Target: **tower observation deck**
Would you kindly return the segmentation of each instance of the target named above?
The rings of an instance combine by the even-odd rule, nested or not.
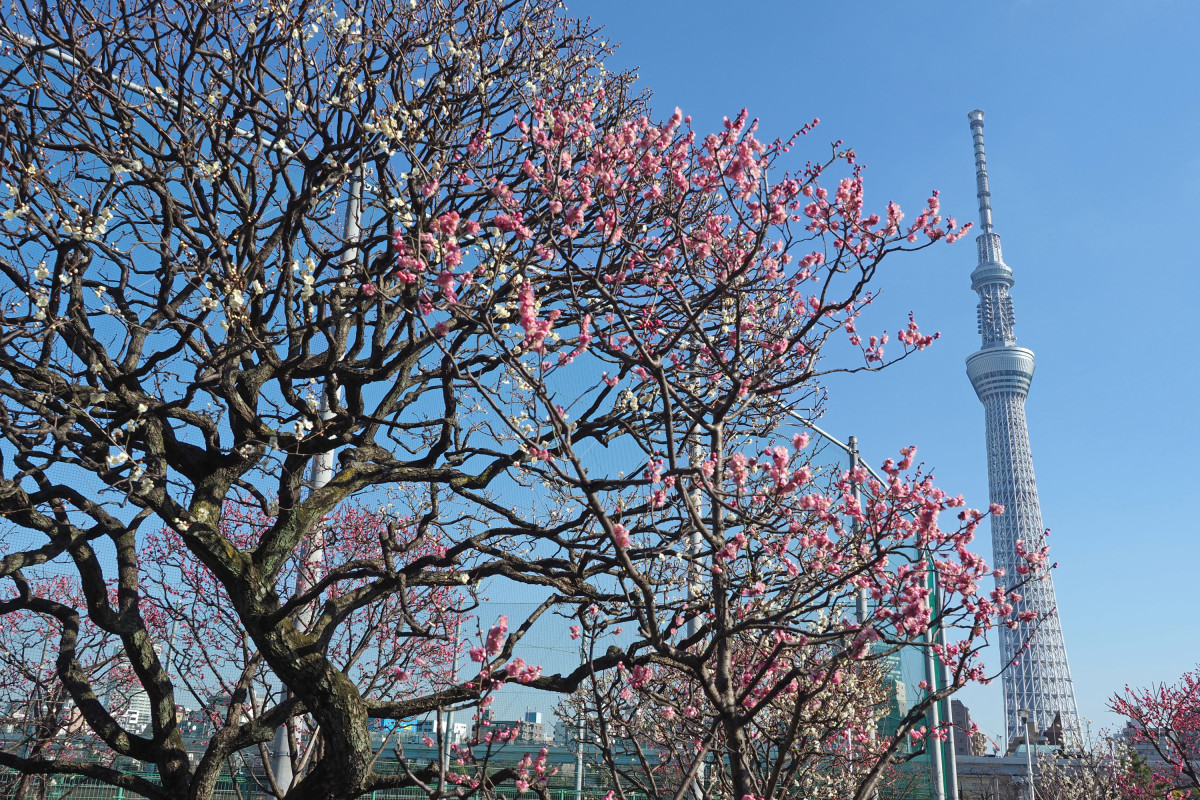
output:
[[[967,374],[985,410],[990,502],[1005,506],[1005,513],[991,518],[994,565],[1005,572],[998,582],[1009,588],[1024,579],[1017,569],[1026,562],[1017,554],[1019,541],[1027,551],[1044,546],[1044,533],[1024,407],[1035,368],[1033,351],[1016,345],[1013,306],[1010,291],[1014,283],[1011,269],[1003,261],[999,235],[993,231],[989,186],[983,136],[984,112],[976,109],[968,114],[973,137],[981,229],[977,237],[978,265],[971,274],[972,288],[979,295],[978,322],[983,346],[966,359]],[[1045,571],[1019,589],[1022,599],[1014,604],[1015,612],[1034,611],[1037,618],[1012,629],[1000,628],[1000,646],[1003,664],[1011,664],[1002,676],[1007,734],[1010,742],[1025,737],[1018,712],[1027,710],[1037,733],[1046,732],[1058,719],[1065,745],[1081,744],[1079,719],[1051,574]]]

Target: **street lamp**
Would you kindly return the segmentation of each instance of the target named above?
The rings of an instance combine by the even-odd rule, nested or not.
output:
[[[949,699],[931,705],[929,710],[930,728],[935,730],[939,724],[939,715],[951,723],[947,728],[947,745],[944,752],[940,742],[932,747],[930,751],[933,778],[934,800],[947,800],[947,789],[949,789],[949,800],[958,800],[957,763],[954,742],[954,734]],[[811,420],[794,411],[787,411],[789,416],[847,454],[851,472],[860,466],[878,482],[886,485],[887,481],[867,463],[862,461],[858,450],[857,437],[850,435],[848,443],[844,443],[818,426]],[[932,649],[935,633],[931,630],[926,632],[925,677],[929,693],[935,691],[937,683],[936,677],[941,671],[943,682],[948,682],[948,672],[944,665],[939,669]],[[857,599],[857,613],[860,624],[866,620],[867,608],[865,590],[861,590]],[[856,502],[860,499],[858,482],[851,480],[852,489]],[[945,634],[940,625],[936,635],[940,645],[945,646]]]
[[[1019,709],[1016,713],[1023,726],[1025,731],[1024,736],[1026,748],[1027,762],[1027,778],[1029,789],[1029,800],[1035,800],[1034,775],[1032,761],[1032,739],[1031,735],[1032,721],[1032,711],[1024,709]]]

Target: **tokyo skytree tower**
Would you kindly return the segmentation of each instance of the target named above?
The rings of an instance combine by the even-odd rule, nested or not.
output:
[[[998,582],[1010,587],[1023,578],[1016,568],[1026,562],[1017,554],[1018,541],[1029,551],[1044,546],[1044,533],[1024,406],[1035,368],[1033,351],[1016,345],[1013,308],[1010,290],[1014,283],[1011,270],[1003,261],[999,235],[993,231],[983,134],[984,112],[976,109],[968,114],[973,137],[981,231],[977,237],[978,265],[971,274],[972,287],[979,295],[978,320],[983,346],[967,358],[967,374],[985,410],[990,502],[1005,506],[1005,513],[991,518],[994,565],[1006,571]],[[1020,712],[1027,711],[1037,734],[1044,733],[1058,721],[1062,744],[1075,747],[1082,743],[1079,719],[1051,574],[1047,571],[1020,589],[1023,599],[1015,604],[1015,611],[1036,611],[1036,620],[1000,630],[1001,663],[1019,662],[1003,674],[1004,702],[1008,742],[1025,738]]]

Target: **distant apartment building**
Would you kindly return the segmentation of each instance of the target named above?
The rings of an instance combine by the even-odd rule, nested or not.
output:
[[[982,756],[987,754],[987,737],[979,731],[971,731],[974,726],[969,709],[963,702],[957,699],[951,699],[951,719],[954,730],[954,748],[956,756]]]
[[[1116,742],[1126,745],[1147,762],[1162,762],[1163,758],[1154,744],[1137,735],[1137,731],[1131,722],[1127,721],[1125,726],[1114,738]],[[1188,748],[1188,760],[1192,762],[1200,761],[1200,736],[1197,736]],[[1173,754],[1176,750],[1175,745],[1168,742],[1165,733],[1157,737],[1157,745],[1165,752]]]
[[[427,737],[436,741],[440,741],[444,730],[448,730],[450,734],[450,743],[455,746],[469,742],[471,725],[464,722],[455,722],[445,727],[445,721],[434,716],[416,723],[411,730],[415,737],[421,739]]]

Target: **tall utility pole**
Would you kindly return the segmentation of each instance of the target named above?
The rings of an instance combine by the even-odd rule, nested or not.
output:
[[[999,235],[993,231],[990,191],[984,145],[984,111],[975,109],[968,114],[973,137],[981,232],[977,237],[978,265],[971,274],[972,287],[979,295],[978,316],[982,347],[966,359],[967,373],[985,410],[989,492],[991,502],[1005,507],[1005,513],[991,518],[994,563],[1005,572],[998,584],[1013,589],[1023,578],[1018,568],[1025,565],[1017,550],[1019,542],[1029,551],[1044,547],[1044,533],[1024,406],[1035,367],[1033,351],[1016,345],[1014,313],[1010,290],[1014,283],[1011,269],[1003,262]],[[1012,628],[1000,627],[1001,660],[1007,668],[1003,675],[1004,700],[1008,740],[1015,741],[1020,731],[1018,710],[1027,709],[1036,731],[1046,731],[1059,716],[1066,745],[1081,745],[1081,730],[1051,574],[1044,572],[1016,590],[1023,598],[1014,603],[1014,612],[1034,611],[1035,619]]]
[[[957,772],[956,732],[954,722],[951,700],[947,697],[941,701],[941,713],[946,726],[946,739],[943,745],[946,755],[946,776],[947,794],[951,800],[959,800],[959,792]],[[948,686],[952,677],[949,668],[943,663],[939,670],[943,686]],[[947,644],[944,625],[939,625],[937,631],[937,640],[940,647],[945,648]]]
[[[856,436],[852,435],[848,437],[848,445],[847,450],[851,480],[852,496],[856,505],[861,507],[861,486],[854,476],[859,467],[859,455]],[[866,587],[859,587],[856,596],[856,621],[861,625],[866,623],[868,612],[868,599]],[[861,526],[860,520],[856,517],[852,521],[852,528],[853,536],[857,539],[860,534]]]
[[[585,756],[584,748],[586,735],[586,725],[584,704],[581,700],[578,711],[576,729],[577,740],[576,745],[576,758],[574,782],[575,800],[582,800],[584,782]],[[590,640],[588,631],[583,629],[580,644],[580,665],[585,667],[590,657]]]
[[[342,261],[342,271],[346,272],[358,259],[358,244],[360,237],[364,175],[364,167],[360,164],[352,174],[343,230],[343,240],[348,246]],[[281,791],[286,794],[293,780],[293,774],[287,723],[277,728],[272,747],[272,772]],[[319,529],[314,531],[308,543],[308,552],[305,558],[305,568],[298,572],[296,594],[306,590],[310,574],[314,575],[324,560],[324,532]],[[310,490],[315,491],[327,485],[333,476],[334,451],[328,450],[315,455],[310,482]],[[332,419],[330,391],[327,387],[321,398],[320,412],[323,419]],[[311,612],[301,612],[298,622],[305,629],[311,621]]]
[[[689,563],[687,573],[688,589],[687,593],[690,616],[686,623],[685,634],[689,642],[699,629],[699,618],[696,612],[697,602],[697,589],[700,576],[699,557],[703,549],[704,541],[699,526],[695,524],[689,538]],[[693,800],[704,800],[707,775],[706,763],[702,761],[696,770],[690,783],[688,795]],[[693,443],[689,455],[692,466],[698,467],[704,459],[704,453],[698,437]],[[693,497],[697,516],[702,520],[701,506],[704,500],[700,482],[697,478]],[[711,514],[718,515],[723,513],[722,508],[717,502],[709,503]]]
[[[441,749],[439,787],[439,791],[446,791],[446,783],[450,767],[451,752],[454,741],[453,737],[455,716],[452,705],[445,713],[444,726],[441,737]],[[451,684],[457,684],[460,661],[460,651],[461,617],[456,624],[453,646],[453,654],[451,680]],[[441,717],[441,712],[439,708],[439,717]]]
[[[930,755],[933,774],[932,789],[933,800],[946,800],[946,768],[941,740],[934,735],[940,724],[939,703],[931,703],[927,713],[929,734],[926,738],[926,748]],[[936,657],[933,651],[934,633],[931,627],[924,632],[926,645],[924,652],[927,692],[931,693],[936,690],[935,676],[938,675]]]

